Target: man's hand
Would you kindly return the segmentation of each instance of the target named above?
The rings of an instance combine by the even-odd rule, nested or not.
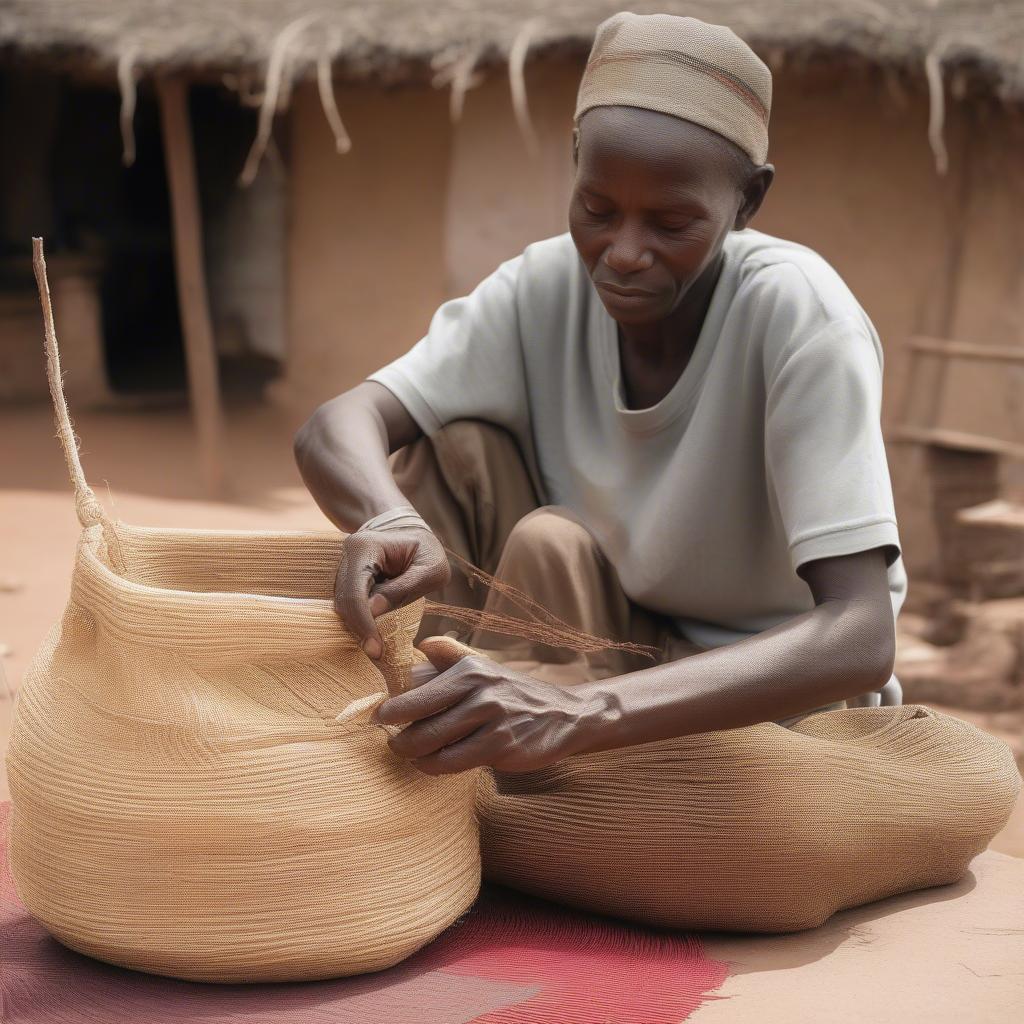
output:
[[[358,638],[363,649],[370,658],[380,658],[383,648],[374,618],[384,613],[409,603],[444,586],[449,581],[451,572],[443,546],[434,534],[424,526],[398,529],[357,531],[345,539],[335,585],[335,607],[341,618]]]
[[[376,723],[396,725],[412,723],[388,741],[391,749],[428,775],[448,774],[484,766],[510,773],[538,770],[584,749],[609,713],[605,702],[587,685],[567,688],[551,685],[478,655],[461,656],[467,649],[445,638],[427,638],[420,646],[441,674],[384,702],[373,715]]]

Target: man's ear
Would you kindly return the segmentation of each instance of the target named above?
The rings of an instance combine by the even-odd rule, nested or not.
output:
[[[775,167],[769,163],[755,168],[743,191],[743,197],[734,222],[734,230],[740,230],[744,229],[760,208],[775,176]]]
[[[574,126],[572,130],[572,158],[574,166],[578,166],[579,145],[580,135],[578,126]]]

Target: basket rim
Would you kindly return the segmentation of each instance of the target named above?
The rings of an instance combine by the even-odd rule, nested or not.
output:
[[[101,523],[83,529],[72,574],[71,601],[101,620],[106,629],[127,642],[174,648],[184,654],[243,657],[255,651],[282,656],[310,654],[327,646],[336,651],[361,651],[358,640],[342,622],[331,600],[233,591],[197,591],[154,586],[129,580],[110,567],[97,553],[104,536]],[[334,541],[329,531],[282,531],[276,534],[261,531],[201,531],[138,527],[117,520],[116,529],[153,534],[217,536],[275,536],[279,539],[307,540],[313,537]],[[419,624],[425,602],[423,598],[383,614],[375,620],[384,643]]]

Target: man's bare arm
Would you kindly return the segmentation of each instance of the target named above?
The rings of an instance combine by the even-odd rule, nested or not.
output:
[[[295,436],[294,451],[301,476],[320,508],[337,527],[350,533],[344,544],[335,584],[335,606],[341,618],[357,636],[369,657],[379,658],[383,648],[374,618],[440,588],[450,579],[450,568],[442,545],[424,523],[397,529],[355,531],[375,515],[409,503],[393,479],[388,460],[389,454],[422,436],[417,424],[396,397],[379,383],[367,382],[320,406]]]
[[[777,720],[880,688],[890,677],[895,655],[895,633],[883,550],[879,549],[806,563],[801,572],[816,601],[814,609],[746,640],[666,664],[599,681],[560,688],[479,656],[460,657],[459,652],[423,641],[423,649],[441,672],[437,677],[385,702],[376,713],[380,723],[408,726],[389,741],[391,748],[429,774],[443,774],[485,765],[507,772],[529,772],[576,754],[626,747],[659,740]]]
[[[351,532],[374,515],[408,502],[395,483],[388,465],[388,454],[421,437],[421,430],[400,401],[385,386],[368,381],[321,405],[298,431],[294,440],[295,459],[306,486],[325,515],[340,529]]]
[[[891,677],[895,656],[895,629],[882,548],[850,555],[815,560],[802,566],[800,574],[810,588],[815,602],[814,609],[748,639],[730,645],[597,684],[608,703],[612,722],[605,738],[617,747],[675,736],[780,720],[825,704],[855,697],[882,687]],[[599,739],[591,749],[604,749],[605,741]]]

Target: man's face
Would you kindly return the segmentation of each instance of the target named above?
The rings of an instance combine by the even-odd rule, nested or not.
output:
[[[658,112],[621,106],[593,108],[581,118],[577,171],[569,209],[569,229],[578,251],[609,314],[619,323],[636,325],[656,323],[672,313],[701,274],[714,262],[729,231],[735,227],[744,198],[738,183],[736,155],[728,150],[731,144],[698,125]]]

